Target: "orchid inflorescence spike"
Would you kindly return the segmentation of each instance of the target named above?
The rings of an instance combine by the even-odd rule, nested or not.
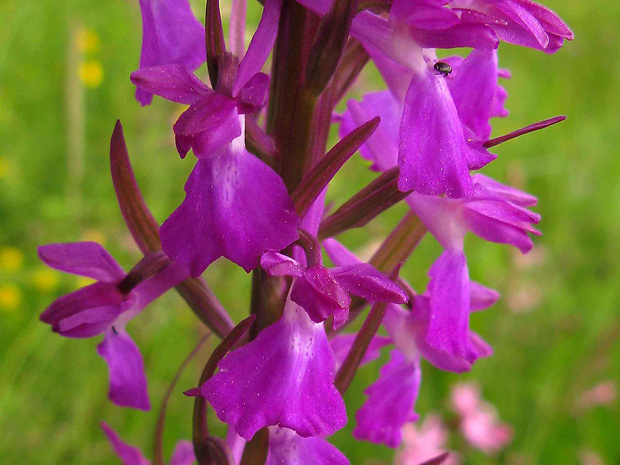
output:
[[[139,103],[147,107],[155,96],[186,106],[169,133],[182,160],[192,151],[193,169],[185,185],[185,199],[160,226],[150,213],[134,177],[120,123],[114,129],[110,153],[112,178],[123,217],[143,256],[127,273],[100,244],[89,242],[41,245],[38,256],[51,268],[93,279],[94,283],[57,299],[40,316],[61,336],[76,338],[104,337],[96,349],[109,367],[109,400],[120,406],[150,410],[143,358],[125,328],[150,303],[175,286],[199,319],[223,340],[210,357],[196,386],[187,386],[186,395],[195,397],[193,443],[180,441],[169,463],[347,464],[349,460],[327,440],[348,422],[343,396],[360,366],[378,360],[382,346],[392,346],[378,379],[366,389],[367,400],[355,415],[354,438],[398,448],[405,425],[418,419],[414,410],[422,377],[422,357],[438,369],[457,373],[469,371],[477,360],[492,355],[492,347],[470,328],[470,314],[495,304],[500,294],[469,279],[464,237],[470,232],[486,241],[512,245],[525,254],[532,248],[540,216],[530,210],[537,198],[477,172],[499,157],[488,150],[526,133],[541,130],[566,118],[560,115],[492,139],[492,118],[507,116],[505,90],[498,82],[511,74],[498,66],[498,47],[504,42],[553,53],[574,35],[554,12],[530,0],[395,0],[391,1],[263,0],[261,19],[246,49],[244,37],[247,0],[232,0],[231,8],[220,8],[219,0],[205,0],[205,26],[194,15],[187,0],[140,0],[143,37],[139,68],[130,75]],[[237,325],[200,275],[222,256],[253,275],[250,316]],[[404,201],[410,210],[366,263],[333,238],[340,233],[366,225],[386,209]],[[375,180],[327,213],[325,202],[332,182],[357,150],[378,174]],[[429,270],[427,290],[415,290],[399,273],[411,266],[408,259],[428,231],[443,249]],[[368,61],[375,63],[384,81],[384,89],[363,94],[336,109]],[[150,464],[138,449],[127,444],[104,422],[102,428],[123,464]],[[208,404],[228,427],[226,440],[213,436],[207,429]],[[156,430],[156,463],[162,464],[163,415]],[[358,333],[349,331],[350,324],[368,303],[370,310]],[[437,49],[469,48],[465,56],[438,57]],[[341,139],[327,151],[330,127],[337,125]],[[204,82],[193,72],[206,62],[210,82]],[[231,10],[228,26],[229,44],[221,16]],[[439,454],[427,463],[442,463],[448,455]],[[272,51],[271,69],[265,66]],[[323,250],[332,263],[324,263]]]

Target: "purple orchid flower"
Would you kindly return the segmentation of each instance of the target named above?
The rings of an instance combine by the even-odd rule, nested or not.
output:
[[[188,0],[140,0],[140,5],[142,16],[143,38],[140,62],[140,69],[173,64],[177,64],[185,66],[191,70],[198,68],[206,59],[205,46],[205,31],[203,26],[193,15]],[[151,104],[152,99],[152,93],[139,87],[136,91],[136,98],[143,106]]]
[[[228,54],[222,61],[220,75],[214,89],[210,89],[190,72],[184,62],[174,62],[142,68],[131,74],[131,80],[139,89],[150,94],[155,94],[169,100],[191,106],[179,118],[174,127],[177,149],[183,159],[191,148],[198,158],[207,157],[243,134],[242,122],[238,115],[256,112],[263,106],[269,81],[267,76],[260,72],[273,46],[276,36],[282,0],[267,0],[261,21],[245,55],[240,63],[236,57]]]
[[[398,141],[399,189],[403,191],[414,190],[419,193],[429,195],[445,194],[454,198],[470,197],[472,193],[472,185],[468,169],[478,169],[492,160],[481,145],[467,144],[471,139],[470,134],[461,127],[458,111],[445,78],[434,69],[437,59],[433,48],[474,47],[480,56],[495,56],[499,36],[511,42],[543,49],[552,53],[561,46],[562,38],[572,39],[572,33],[556,15],[542,6],[527,0],[471,1],[393,0],[389,20],[368,11],[360,12],[352,23],[351,34],[364,45],[398,99],[403,102]],[[464,78],[457,85],[464,91],[459,95],[472,103],[488,100],[479,86],[478,79]],[[325,14],[332,2],[328,0],[297,0],[320,15]],[[478,71],[478,66],[473,64],[465,70]],[[486,71],[481,75],[497,78],[497,71],[494,76]],[[396,87],[394,81],[400,81]]]
[[[463,22],[468,23],[483,24],[493,29],[498,38],[505,42],[536,49],[549,53],[554,53],[562,47],[564,39],[573,40],[574,36],[572,32],[564,22],[553,12],[544,6],[529,0],[455,0],[448,3],[451,9],[461,16]]]
[[[344,402],[334,385],[335,371],[335,360],[322,324],[312,322],[305,311],[288,298],[282,316],[279,321],[261,331],[253,341],[229,353],[219,364],[219,371],[199,388],[189,391],[187,395],[200,395],[211,403],[219,419],[225,422],[246,440],[250,440],[258,430],[266,426],[277,425],[293,430],[302,437],[330,435],[344,426],[347,420]]]
[[[405,200],[429,230],[444,247],[445,251],[429,270],[430,281],[429,286],[431,317],[428,334],[428,342],[438,350],[466,359],[470,349],[468,333],[469,309],[469,278],[463,247],[464,236],[468,230],[488,241],[512,244],[525,253],[533,246],[528,233],[541,234],[530,225],[538,223],[540,217],[525,208],[536,204],[535,198],[478,174],[471,177],[471,194],[469,198],[455,199],[437,197],[413,193]],[[478,77],[483,89],[481,102],[476,102],[469,94],[465,79],[455,80],[451,90],[458,104],[459,124],[471,137],[469,154],[464,161],[468,168],[477,168],[485,164],[489,156],[482,144],[489,134],[488,117],[503,114],[503,90],[496,85],[498,72],[494,53],[484,58],[484,52],[474,51],[461,64],[455,63],[465,73]],[[341,129],[345,131],[360,118],[367,118],[371,103],[377,105],[386,124],[378,129],[368,140],[362,152],[364,156],[373,160],[373,168],[384,171],[396,165],[396,143],[398,136],[395,130],[399,104],[389,92],[368,95],[362,103],[350,102],[349,109],[343,116]]]
[[[390,356],[390,360],[381,368],[379,379],[363,392],[369,397],[356,414],[356,427],[353,432],[353,436],[359,440],[365,440],[394,448],[399,446],[402,440],[401,428],[407,422],[417,420],[418,416],[413,410],[414,405],[417,398],[421,381],[421,373],[419,355],[408,356],[397,349],[393,349]]]
[[[146,379],[142,357],[137,347],[124,328],[144,307],[188,276],[188,270],[182,265],[172,262],[151,277],[138,278],[137,274],[128,275],[101,245],[91,242],[80,243],[52,244],[39,247],[38,252],[42,261],[54,269],[95,279],[95,283],[63,296],[54,301],[40,316],[41,321],[52,325],[53,331],[70,338],[88,338],[104,333],[104,338],[97,348],[99,355],[105,359],[108,365],[110,378],[109,398],[114,404],[145,410],[150,410]]]
[[[223,256],[243,267],[248,272],[257,266],[260,255],[269,250],[282,250],[298,238],[297,227],[299,220],[282,179],[268,166],[246,150],[242,135],[240,137],[209,157],[198,161],[185,186],[186,196],[183,202],[161,226],[162,247],[170,257],[188,266],[192,276],[198,276],[216,259]]]
[[[444,251],[429,270],[430,319],[426,339],[429,345],[439,351],[467,359],[470,348],[468,325],[470,308],[470,284],[465,256],[463,249],[464,236],[469,231],[488,241],[511,244],[525,253],[531,249],[532,241],[527,233],[540,234],[532,225],[538,223],[540,217],[525,208],[536,203],[535,198],[478,174],[474,176],[474,194],[471,199],[452,199],[423,196],[414,193],[406,199],[409,205],[433,235],[444,246]]]
[[[420,355],[440,369],[458,372],[469,370],[472,364],[479,358],[491,355],[492,349],[476,334],[469,331],[469,351],[466,358],[441,352],[433,348],[426,340],[430,318],[429,296],[416,295],[412,310],[408,311],[395,304],[389,304],[383,322],[391,341],[395,347],[391,354],[390,360],[381,370],[379,379],[365,391],[368,399],[356,414],[357,424],[353,434],[357,439],[386,444],[390,447],[397,447],[402,441],[402,426],[407,422],[416,420],[418,416],[413,410],[418,395],[421,378]],[[496,292],[472,282],[470,288],[470,309],[480,310],[493,304],[499,296]],[[337,264],[341,265],[360,261],[352,253],[332,238],[323,242],[330,258]],[[369,354],[365,354],[371,358],[376,357],[377,347]]]
[[[300,436],[293,431],[287,428],[275,427],[269,427],[269,447],[266,465],[280,465],[285,464],[308,465],[348,465],[349,461],[343,454],[326,440],[320,437],[304,437]]]
[[[425,48],[444,48],[467,47],[482,48],[490,46],[498,39],[511,43],[544,51],[552,54],[561,48],[564,39],[573,40],[573,34],[555,13],[543,6],[529,0],[460,0],[446,1],[426,0],[394,0],[390,13],[390,22],[395,29],[406,25],[407,31],[416,42]]]
[[[104,422],[101,422],[101,427],[106,435],[115,453],[121,460],[123,465],[149,465],[152,463],[143,456],[142,452],[136,447],[130,445],[123,441],[118,434],[108,425]],[[192,443],[188,441],[180,441],[176,446],[170,461],[170,465],[190,465],[196,462]]]
[[[245,82],[237,93],[233,93],[231,79],[238,74],[236,62],[232,59],[226,62],[224,74],[218,81],[218,85],[215,90],[210,89],[184,66],[177,64],[141,69],[131,74],[132,82],[139,88],[172,101],[190,105],[188,109],[181,115],[173,127],[175,135],[177,151],[183,159],[192,148],[197,158],[207,158],[243,134],[243,119],[240,115],[257,111],[263,106],[269,81],[266,75],[258,72]]]
[[[497,157],[482,146],[490,135],[491,127],[488,119],[497,116],[505,116],[509,113],[502,107],[506,97],[504,89],[497,84],[498,77],[510,77],[506,71],[498,69],[496,51],[473,50],[465,60],[455,57],[444,60],[452,65],[453,73],[449,78],[439,77],[429,61],[422,72],[417,74],[386,58],[379,55],[375,57],[376,64],[386,78],[390,91],[367,94],[361,102],[349,101],[347,110],[341,118],[341,135],[350,132],[361,119],[380,116],[383,122],[362,148],[362,155],[374,162],[373,168],[384,171],[398,164],[400,168],[399,189],[434,195],[443,191],[452,197],[464,197],[471,196],[473,188],[469,170],[481,168]]]
[[[351,34],[363,42],[367,41],[375,47],[389,49],[391,53],[410,38],[421,48],[447,48],[468,47],[480,49],[497,49],[499,39],[503,41],[552,53],[560,49],[564,39],[572,40],[574,36],[571,30],[557,15],[547,8],[529,0],[392,0],[389,19],[384,18],[369,11],[362,11],[356,16],[351,29]],[[329,10],[332,0],[296,0],[301,4],[321,16]],[[400,53],[408,53],[407,49],[400,46]]]
[[[315,258],[309,267],[305,268],[298,262],[292,258],[277,252],[267,252],[261,258],[261,265],[271,276],[292,276],[296,278],[292,286],[291,295],[291,300],[303,307],[314,322],[319,323],[333,315],[333,326],[335,330],[347,321],[351,301],[350,294],[358,296],[373,302],[380,301],[384,302],[403,303],[407,301],[407,296],[397,285],[369,264],[360,263],[329,269],[322,265],[319,258]]]
[[[259,256],[267,250],[281,250],[297,239],[297,227],[299,220],[282,179],[268,166],[246,150],[244,132],[245,114],[256,112],[264,103],[269,77],[259,72],[273,46],[282,0],[268,0],[258,28],[241,63],[237,66],[236,58],[229,56],[223,62],[215,91],[210,89],[183,66],[178,64],[138,70],[132,74],[132,80],[138,87],[173,101],[190,105],[174,125],[177,149],[183,158],[191,148],[199,160],[185,186],[186,198],[173,214],[161,226],[162,247],[171,258],[187,265],[192,276],[198,276],[216,259],[223,256],[242,266],[248,272],[257,266]]]

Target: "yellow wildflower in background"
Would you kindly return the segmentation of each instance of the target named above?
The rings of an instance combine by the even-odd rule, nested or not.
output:
[[[79,68],[79,76],[81,81],[86,87],[93,88],[100,86],[103,80],[103,68],[101,64],[98,60],[93,59],[89,59],[81,62]]]
[[[49,292],[57,288],[60,281],[59,274],[57,271],[46,268],[40,268],[34,272],[33,279],[33,283],[35,288],[40,292]]]
[[[97,33],[91,29],[86,28],[82,28],[78,31],[77,40],[79,49],[82,53],[87,54],[95,53],[99,50],[100,46],[100,41],[99,37]]]
[[[9,271],[16,271],[22,268],[24,260],[24,254],[18,249],[14,247],[5,247],[0,250],[0,270]]]
[[[81,237],[81,241],[92,242],[96,242],[103,245],[107,239],[105,234],[98,230],[92,229],[84,232]]]
[[[7,311],[13,311],[19,307],[21,303],[22,299],[22,294],[21,289],[16,286],[12,284],[2,284],[0,287],[0,310]]]

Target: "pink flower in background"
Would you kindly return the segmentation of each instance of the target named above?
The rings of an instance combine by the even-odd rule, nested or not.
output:
[[[598,406],[611,405],[616,401],[617,393],[615,382],[612,380],[607,380],[598,384],[594,387],[583,392],[578,400],[578,405],[580,409],[585,410]]]
[[[579,453],[579,460],[581,465],[603,465],[605,463],[598,453],[593,450],[585,449]]]
[[[513,434],[512,429],[509,424],[499,422],[497,412],[493,406],[481,399],[479,387],[473,383],[459,383],[453,387],[451,395],[452,408],[461,416],[460,430],[467,442],[473,447],[479,449],[486,454],[495,454],[506,446],[511,441]]]
[[[402,428],[403,446],[396,454],[394,461],[395,465],[418,465],[439,455],[447,451],[445,445],[448,438],[448,432],[442,422],[438,415],[430,414],[426,418],[422,424],[417,426],[412,423],[408,423]],[[442,465],[457,465],[461,462],[457,454],[450,454]]]

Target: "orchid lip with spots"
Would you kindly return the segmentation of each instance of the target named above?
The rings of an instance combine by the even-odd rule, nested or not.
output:
[[[145,410],[152,408],[147,386],[148,365],[125,328],[145,320],[148,306],[174,287],[212,337],[221,339],[206,361],[200,378],[184,390],[194,404],[192,442],[180,441],[171,458],[171,464],[348,464],[348,458],[329,439],[351,421],[353,438],[396,448],[418,415],[415,411],[424,373],[434,369],[462,373],[492,354],[493,334],[479,335],[471,329],[470,319],[499,300],[499,293],[470,279],[465,238],[470,232],[481,241],[512,245],[524,254],[533,248],[540,216],[529,209],[537,203],[536,197],[477,172],[490,164],[503,164],[501,144],[564,120],[562,115],[492,138],[493,118],[507,118],[506,92],[500,83],[512,74],[499,66],[503,48],[521,46],[555,54],[574,35],[554,12],[530,0],[397,0],[378,2],[339,0],[264,0],[259,23],[246,45],[247,0],[203,1],[204,20],[195,16],[188,0],[140,0],[143,37],[138,69],[128,78],[143,109],[159,97],[185,106],[167,136],[184,164],[194,166],[184,187],[185,197],[160,225],[152,215],[136,182],[120,122],[115,126],[110,149],[112,179],[123,217],[143,256],[128,274],[100,244],[90,242],[43,245],[39,250],[40,259],[51,268],[94,279],[94,283],[58,298],[40,316],[60,336],[75,338],[103,337],[96,351],[109,365],[109,398],[115,405]],[[222,257],[249,273],[248,317],[235,325],[231,316],[240,310],[223,306],[206,270]],[[400,200],[409,211],[393,231],[385,231],[372,255],[363,260],[330,235],[365,226],[377,215]],[[463,424],[466,439],[486,453],[495,453],[513,434],[485,406]],[[404,279],[420,263],[409,259],[426,231],[443,249],[427,271],[427,289],[417,290]],[[361,365],[381,363],[379,378],[366,387],[364,404],[348,418],[344,395]],[[348,186],[345,166],[357,150],[378,178],[362,189],[338,198]],[[128,445],[106,422],[101,425],[115,453],[128,465],[151,464],[137,447]],[[153,463],[162,465],[166,405],[182,398],[165,395],[155,433]],[[362,88],[357,78],[372,61],[383,79],[372,88]],[[229,428],[226,439],[215,436],[206,419],[214,413]],[[339,141],[329,139],[332,124],[339,130]],[[494,437],[480,437],[480,424]],[[132,146],[132,156],[149,156]],[[330,216],[336,203],[347,206]],[[197,346],[178,371],[199,351]]]

